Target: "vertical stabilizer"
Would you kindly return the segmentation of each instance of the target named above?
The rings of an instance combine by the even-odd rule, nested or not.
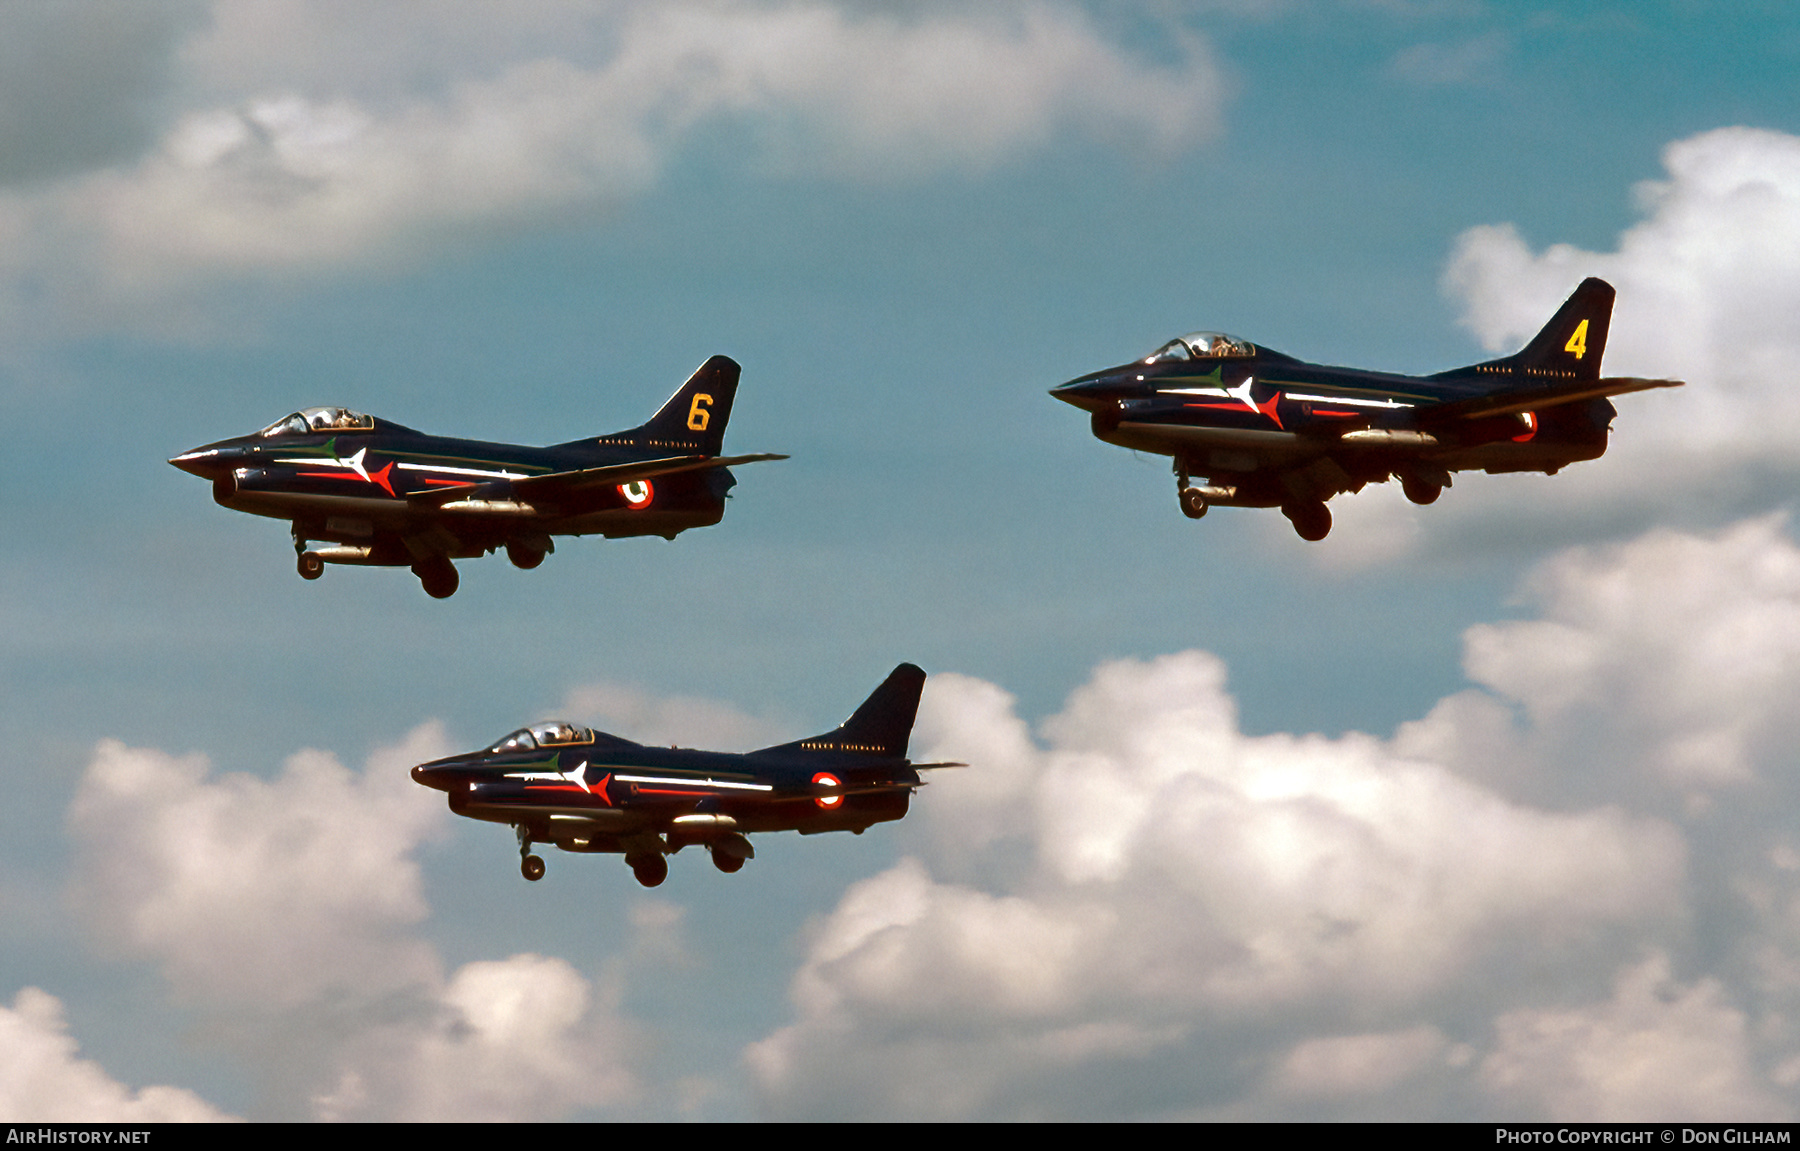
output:
[[[1505,377],[1495,381],[1507,387],[1522,384],[1538,385],[1548,380],[1598,380],[1615,297],[1615,289],[1605,281],[1592,277],[1585,279],[1540,332],[1520,352],[1512,356],[1438,374],[1434,379],[1478,375],[1485,378]]]
[[[898,758],[905,758],[926,674],[917,666],[905,662],[896,668],[841,726],[829,732],[772,750],[806,750],[852,752]]]
[[[646,424],[623,435],[632,437],[642,446],[675,451],[694,452],[711,456],[721,454],[722,444],[741,370],[740,365],[729,357],[715,355],[702,364]]]

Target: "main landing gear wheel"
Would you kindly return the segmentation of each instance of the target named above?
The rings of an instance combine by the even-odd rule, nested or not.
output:
[[[1323,501],[1283,506],[1282,512],[1289,519],[1298,535],[1304,540],[1311,542],[1321,541],[1328,535],[1332,524],[1331,512]]]
[[[325,561],[312,552],[304,552],[297,558],[297,566],[298,574],[305,580],[318,580],[325,571]]]
[[[745,860],[740,857],[716,850],[711,852],[712,861],[717,869],[725,873],[735,873],[743,867]]]
[[[1199,519],[1205,516],[1209,505],[1200,490],[1190,487],[1181,489],[1178,495],[1181,509],[1185,515],[1192,519]]]
[[[459,585],[459,577],[453,563],[446,557],[441,556],[413,564],[411,570],[419,578],[426,593],[433,598],[444,599],[454,595]]]
[[[661,855],[648,855],[626,859],[639,883],[646,887],[657,887],[667,878],[668,868],[666,858]]]
[[[542,563],[545,557],[545,552],[522,545],[509,542],[506,546],[506,553],[511,563],[517,568],[527,570],[534,569]]]
[[[526,880],[535,882],[541,879],[546,871],[545,862],[535,854],[528,854],[523,857],[521,864],[521,873]]]
[[[1440,496],[1443,488],[1439,485],[1410,475],[1401,477],[1401,485],[1404,494],[1409,501],[1417,505],[1428,505],[1434,503]]]

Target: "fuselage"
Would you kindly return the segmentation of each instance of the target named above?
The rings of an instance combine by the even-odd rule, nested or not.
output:
[[[472,818],[525,826],[533,840],[555,843],[570,851],[627,851],[632,835],[667,834],[670,849],[732,833],[858,831],[875,823],[903,818],[919,776],[906,759],[826,750],[771,749],[746,755],[647,746],[595,732],[588,741],[548,747],[485,750],[439,759],[413,768],[415,781],[446,792],[452,811]]]
[[[1103,441],[1132,449],[1172,456],[1187,470],[1231,487],[1211,502],[1275,507],[1293,496],[1277,475],[1302,472],[1325,460],[1344,473],[1335,490],[1348,490],[1409,470],[1554,471],[1568,463],[1602,456],[1614,408],[1604,399],[1462,421],[1454,427],[1421,427],[1419,416],[1434,408],[1486,396],[1507,381],[1482,374],[1480,366],[1430,378],[1308,363],[1237,340],[1247,355],[1139,361],[1084,375],[1051,391],[1056,397],[1091,412],[1093,433]]]
[[[180,468],[213,480],[216,501],[235,510],[293,522],[297,536],[372,549],[364,559],[332,557],[336,563],[407,564],[417,556],[404,542],[408,537],[433,536],[438,553],[459,558],[481,555],[517,538],[558,535],[663,536],[719,522],[732,478],[726,469],[686,472],[628,483],[591,485],[574,494],[522,500],[505,496],[510,481],[642,460],[665,451],[636,444],[608,444],[608,436],[543,447],[432,436],[370,416],[368,428],[251,435],[202,446],[172,460]]]

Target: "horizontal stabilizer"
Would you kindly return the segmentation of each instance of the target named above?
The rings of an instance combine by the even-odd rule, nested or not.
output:
[[[1588,399],[1618,395],[1647,389],[1683,386],[1684,381],[1631,377],[1605,377],[1591,380],[1569,380],[1550,385],[1513,389],[1417,410],[1420,423],[1440,423],[1454,419],[1476,419],[1538,410]]]
[[[624,484],[671,474],[757,462],[787,459],[785,455],[765,453],[737,456],[713,456],[681,455],[553,473],[511,481],[511,490],[517,497],[530,500],[551,501],[593,488]]]

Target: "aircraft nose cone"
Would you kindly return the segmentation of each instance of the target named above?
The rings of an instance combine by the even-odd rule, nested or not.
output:
[[[197,449],[170,458],[168,462],[172,465],[191,474],[205,478],[211,478],[221,472],[226,466],[217,449]]]
[[[1051,389],[1049,394],[1072,405],[1091,411],[1107,406],[1139,388],[1138,382],[1115,374],[1107,374],[1082,377]]]
[[[453,757],[445,760],[433,761],[414,766],[410,772],[411,778],[418,783],[438,790],[451,791],[465,778],[472,764],[465,760]]]

